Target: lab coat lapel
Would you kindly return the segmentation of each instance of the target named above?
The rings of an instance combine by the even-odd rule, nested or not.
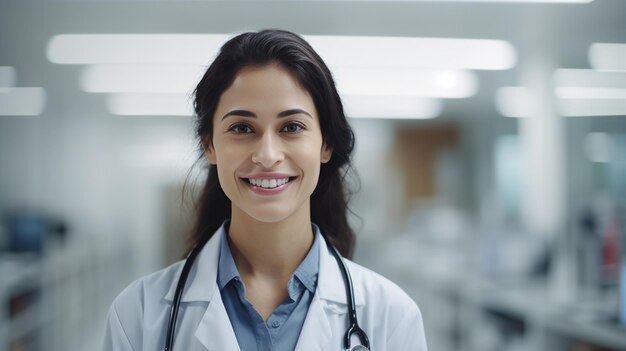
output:
[[[296,351],[306,351],[323,350],[327,344],[331,341],[332,333],[331,326],[324,308],[325,306],[325,301],[321,300],[318,293],[316,293],[311,303],[298,341],[296,347]]]
[[[318,233],[320,239],[323,244],[320,248],[319,273],[317,289],[322,300],[333,302],[337,306],[344,306],[347,310],[347,299],[345,285],[341,270],[335,258],[328,247],[325,240],[322,235]],[[355,284],[355,305],[358,306],[364,305],[364,295],[359,293],[359,285]],[[351,273],[353,282],[358,283],[358,277]],[[345,259],[344,261],[350,270],[351,262]]]
[[[338,318],[338,316],[346,312],[345,306],[346,300],[345,294],[340,293],[345,289],[337,287],[342,287],[343,281],[341,274],[336,263],[328,250],[325,240],[322,235],[318,231],[316,240],[320,240],[319,270],[317,288],[312,301],[309,307],[295,351],[323,350],[331,342],[333,335],[330,318]]]
[[[210,351],[239,351],[240,349],[234,332],[220,294],[217,290],[213,296],[201,321],[194,335],[204,347]]]
[[[223,233],[223,227],[220,227],[208,242],[204,246],[197,257],[189,273],[185,286],[181,300],[183,302],[196,302],[203,301],[210,302],[215,292],[219,293],[219,289],[215,289],[217,286],[217,274],[221,241]],[[178,281],[177,279],[170,285],[170,289],[165,296],[165,300],[173,301]],[[181,264],[175,276],[179,277],[183,267]]]
[[[204,348],[209,351],[240,351],[236,337],[221,297],[216,279],[219,262],[219,250],[224,233],[223,225],[205,245],[198,256],[191,270],[181,299],[183,303],[207,303],[207,308],[195,332],[195,337]],[[173,300],[177,282],[171,285],[171,287],[165,298],[169,301]]]

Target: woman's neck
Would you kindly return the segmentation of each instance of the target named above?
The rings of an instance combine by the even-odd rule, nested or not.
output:
[[[235,263],[242,276],[263,277],[281,281],[288,280],[311,248],[314,238],[311,224],[309,211],[298,211],[288,218],[282,221],[274,223],[267,223],[258,221],[240,210],[233,208],[228,236]]]

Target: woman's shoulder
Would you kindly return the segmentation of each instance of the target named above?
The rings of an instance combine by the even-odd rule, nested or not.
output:
[[[184,262],[182,260],[160,270],[140,277],[134,280],[121,291],[113,301],[114,307],[119,311],[129,310],[138,306],[143,308],[147,302],[156,303],[164,301],[166,295],[177,278]]]
[[[420,309],[414,300],[399,286],[385,277],[371,270],[351,261],[346,261],[352,276],[355,293],[362,293],[364,302],[363,306],[359,313],[359,318],[363,321],[363,326],[370,335],[379,335],[378,339],[370,341],[377,343],[379,349],[400,350],[413,350],[426,351],[427,347],[422,316]]]
[[[372,270],[350,260],[345,260],[350,271],[354,287],[365,293],[367,300],[372,301],[387,302],[387,308],[391,308],[395,307],[406,312],[412,310],[419,314],[419,308],[413,299],[398,285],[382,275]]]
[[[165,310],[161,306],[169,303],[165,298],[182,267],[182,260],[163,269],[136,279],[123,289],[112,302],[107,318],[103,346],[103,350],[141,350],[143,346],[143,333],[145,320],[155,321],[160,319],[159,312]]]

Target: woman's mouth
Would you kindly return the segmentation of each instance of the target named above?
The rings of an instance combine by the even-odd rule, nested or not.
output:
[[[243,179],[251,190],[261,195],[273,195],[281,192],[288,187],[291,182],[298,177],[284,177],[286,178],[267,179],[263,179],[245,178]]]
[[[281,186],[289,182],[290,177],[285,177],[287,178],[277,179],[257,179],[249,178],[247,179],[250,184],[261,187],[267,189],[275,188],[279,186]]]

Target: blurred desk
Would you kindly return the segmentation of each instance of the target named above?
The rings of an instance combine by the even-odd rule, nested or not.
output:
[[[42,255],[26,253],[0,253],[0,350],[13,351],[72,351],[96,349],[101,341],[106,312],[114,296],[130,279],[127,275],[129,271],[131,257],[127,246],[108,237],[90,237],[69,239],[68,244],[48,247]]]
[[[400,284],[418,303],[423,312],[429,348],[440,351],[556,351],[585,350],[626,351],[626,328],[616,322],[617,309],[599,297],[585,301],[563,301],[553,294],[545,281],[497,281],[480,273],[461,254],[443,258],[440,252],[425,253],[428,249],[422,245],[422,249],[407,248],[413,251],[408,261],[387,262],[384,274]],[[432,260],[432,256],[440,256]],[[416,262],[415,257],[421,258]]]
[[[452,343],[444,341],[443,345],[451,350],[481,351],[496,350],[544,350],[548,351],[567,350],[576,350],[575,345],[582,344],[587,345],[585,350],[626,350],[626,328],[610,321],[615,317],[603,310],[579,312],[555,298],[550,294],[546,284],[538,282],[512,285],[499,284],[472,274],[465,274],[456,278],[448,277],[441,280],[428,274],[418,276],[413,292],[425,313],[426,323],[431,318],[439,318],[441,311],[429,310],[432,301],[437,308],[448,308],[448,322],[435,322],[433,326],[444,330],[432,331],[436,338],[457,339]]]

